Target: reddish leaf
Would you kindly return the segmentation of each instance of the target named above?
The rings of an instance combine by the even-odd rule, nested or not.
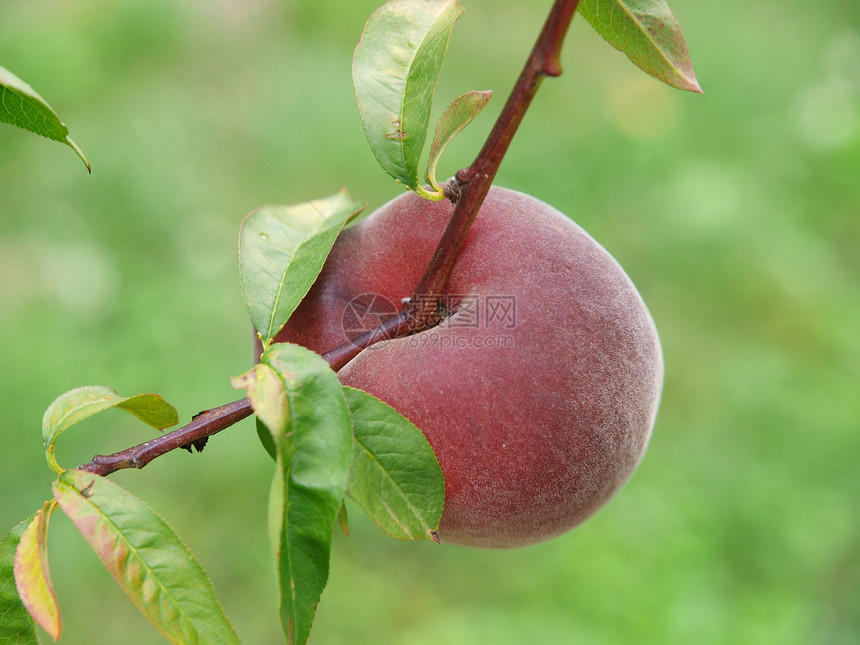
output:
[[[16,552],[14,570],[17,589],[23,603],[36,622],[56,640],[60,637],[62,630],[60,611],[50,578],[47,554],[47,533],[50,516],[57,504],[52,500],[45,503],[32,520],[22,536]]]

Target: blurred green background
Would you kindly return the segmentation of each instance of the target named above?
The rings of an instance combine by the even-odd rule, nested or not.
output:
[[[705,96],[681,93],[647,77],[576,19],[564,52],[565,75],[544,84],[500,172],[496,183],[535,194],[579,221],[625,266],[651,308],[664,344],[667,373],[662,407],[648,452],[636,474],[610,505],[577,530],[548,543],[508,553],[393,542],[351,508],[352,536],[335,535],[331,577],[315,622],[311,643],[473,644],[858,643],[860,634],[860,6],[856,1],[755,3],[674,1]],[[376,165],[364,141],[351,96],[350,53],[377,0],[44,0],[3,0],[0,10],[0,63],[27,81],[55,107],[93,163],[92,177],[69,149],[10,127],[0,129],[0,533],[30,514],[48,497],[51,477],[40,447],[40,416],[56,395],[81,384],[106,384],[128,394],[155,390],[177,405],[183,418],[237,397],[226,379],[250,365],[251,335],[237,283],[236,236],[242,215],[265,202],[295,203],[346,188],[374,208],[400,191]],[[210,572],[227,612],[248,644],[282,642],[265,528],[266,488],[273,470],[248,421],[215,437],[202,455],[173,452],[140,472],[118,472],[113,478],[150,502],[177,529]],[[434,112],[465,89],[495,89],[495,100],[444,157],[440,176],[469,163],[511,86],[551,2],[463,0],[467,8],[454,33]],[[137,613],[65,518],[57,513],[51,529],[51,567],[65,619],[64,643],[155,643],[159,638]],[[111,411],[62,437],[59,462],[69,466],[150,438],[146,426]]]

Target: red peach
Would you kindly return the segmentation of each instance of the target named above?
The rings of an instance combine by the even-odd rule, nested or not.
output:
[[[438,326],[419,334],[380,343],[364,350],[338,372],[342,383],[368,391],[391,405],[424,432],[438,458],[446,480],[445,505],[439,532],[440,541],[482,547],[515,547],[551,538],[576,526],[602,506],[630,476],[642,456],[654,422],[662,387],[663,361],[655,325],[634,285],[611,255],[574,222],[544,202],[521,193],[494,187],[482,206],[451,275],[445,303],[455,312]],[[411,296],[438,243],[454,207],[448,202],[431,203],[409,192],[389,202],[359,224],[342,232],[313,288],[275,340],[295,342],[322,353],[348,341],[343,324],[351,315],[350,303],[364,294],[377,294],[376,303],[399,303]]]

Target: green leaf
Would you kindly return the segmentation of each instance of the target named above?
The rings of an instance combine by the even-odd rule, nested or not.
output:
[[[345,395],[352,415],[354,442],[348,490],[349,494],[384,531],[393,537],[406,540],[427,539],[438,541],[437,531],[444,503],[444,478],[434,452],[421,431],[395,410],[375,397],[360,390],[344,387]]]
[[[328,577],[332,530],[340,509],[348,478],[351,454],[352,430],[349,412],[338,377],[320,356],[300,346],[288,344],[274,344],[261,356],[261,362],[273,368],[283,380],[288,399],[288,420],[286,433],[274,436],[277,447],[277,470],[271,489],[269,508],[270,537],[278,568],[282,623],[290,644],[301,645],[307,641],[315,611]]]
[[[165,521],[141,500],[106,478],[79,470],[66,470],[53,485],[54,497],[90,545],[119,585],[149,622],[170,642],[180,644],[232,645],[240,642],[219,604],[210,581],[201,566]]]
[[[157,394],[142,394],[131,397],[123,397],[114,390],[103,386],[83,386],[65,393],[53,401],[43,416],[42,429],[43,442],[49,462],[56,473],[61,473],[63,469],[57,464],[54,454],[54,446],[58,438],[65,430],[81,421],[107,409],[115,407],[129,412],[146,423],[158,429],[163,429],[178,423],[178,415],[175,408]]]
[[[14,571],[14,564],[17,549],[26,530],[43,510],[40,511],[10,530],[0,543],[0,645],[38,645],[39,641],[33,620],[20,597],[16,585]]]
[[[435,178],[436,167],[439,159],[447,146],[461,130],[473,120],[489,101],[492,95],[492,91],[482,91],[472,90],[455,98],[443,113],[437,124],[429,155],[427,177],[432,187],[437,191],[441,190]]]
[[[353,79],[359,115],[371,150],[384,170],[396,180],[413,190],[418,190],[418,167],[428,128],[432,98],[445,55],[452,26],[463,10],[457,0],[391,0],[371,15],[355,51],[353,63]]]
[[[242,376],[230,378],[234,388],[246,391],[247,396],[258,419],[262,421],[274,438],[280,438],[286,431],[289,410],[285,387],[278,373],[267,365],[260,363],[254,366]]]
[[[26,83],[4,68],[0,66],[0,122],[8,123],[42,136],[65,144],[72,148],[85,164],[91,173],[91,166],[83,152],[68,135],[68,128],[43,98]]]
[[[266,206],[248,215],[241,225],[239,245],[241,287],[246,306],[265,348],[283,326],[316,279],[339,233],[347,221],[361,210],[361,206],[351,200],[344,190],[334,196],[294,206]]]
[[[271,432],[265,424],[258,418],[255,418],[257,435],[261,443],[266,451],[273,460],[276,460],[277,455],[276,454],[277,449]]]
[[[337,523],[341,529],[345,536],[349,537],[349,530],[348,515],[345,503],[343,500],[342,502],[336,518]]]
[[[578,11],[607,42],[627,55],[630,60],[648,74],[676,88],[701,93],[701,89],[692,67],[686,43],[679,25],[665,0],[581,0]]]
[[[17,587],[22,602],[36,622],[55,640],[59,639],[62,631],[62,624],[59,607],[50,578],[47,549],[47,534],[50,517],[56,506],[54,500],[47,501],[33,518],[21,536],[15,555],[14,566],[14,574]]]

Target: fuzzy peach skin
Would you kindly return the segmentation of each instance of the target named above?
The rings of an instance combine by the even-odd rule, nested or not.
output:
[[[438,326],[420,334],[379,343],[363,351],[338,372],[341,382],[370,392],[398,410],[424,432],[440,462],[447,486],[439,534],[442,542],[493,548],[523,546],[558,536],[585,520],[608,500],[630,476],[644,452],[654,422],[662,387],[663,363],[657,332],[644,302],[619,264],[590,236],[564,215],[536,198],[494,186],[479,212],[449,281],[449,306],[457,311]],[[401,300],[410,297],[433,253],[454,207],[448,202],[431,203],[407,192],[341,234],[316,283],[276,340],[297,343],[322,353],[346,342],[344,310],[357,295],[378,294],[399,307]]]

